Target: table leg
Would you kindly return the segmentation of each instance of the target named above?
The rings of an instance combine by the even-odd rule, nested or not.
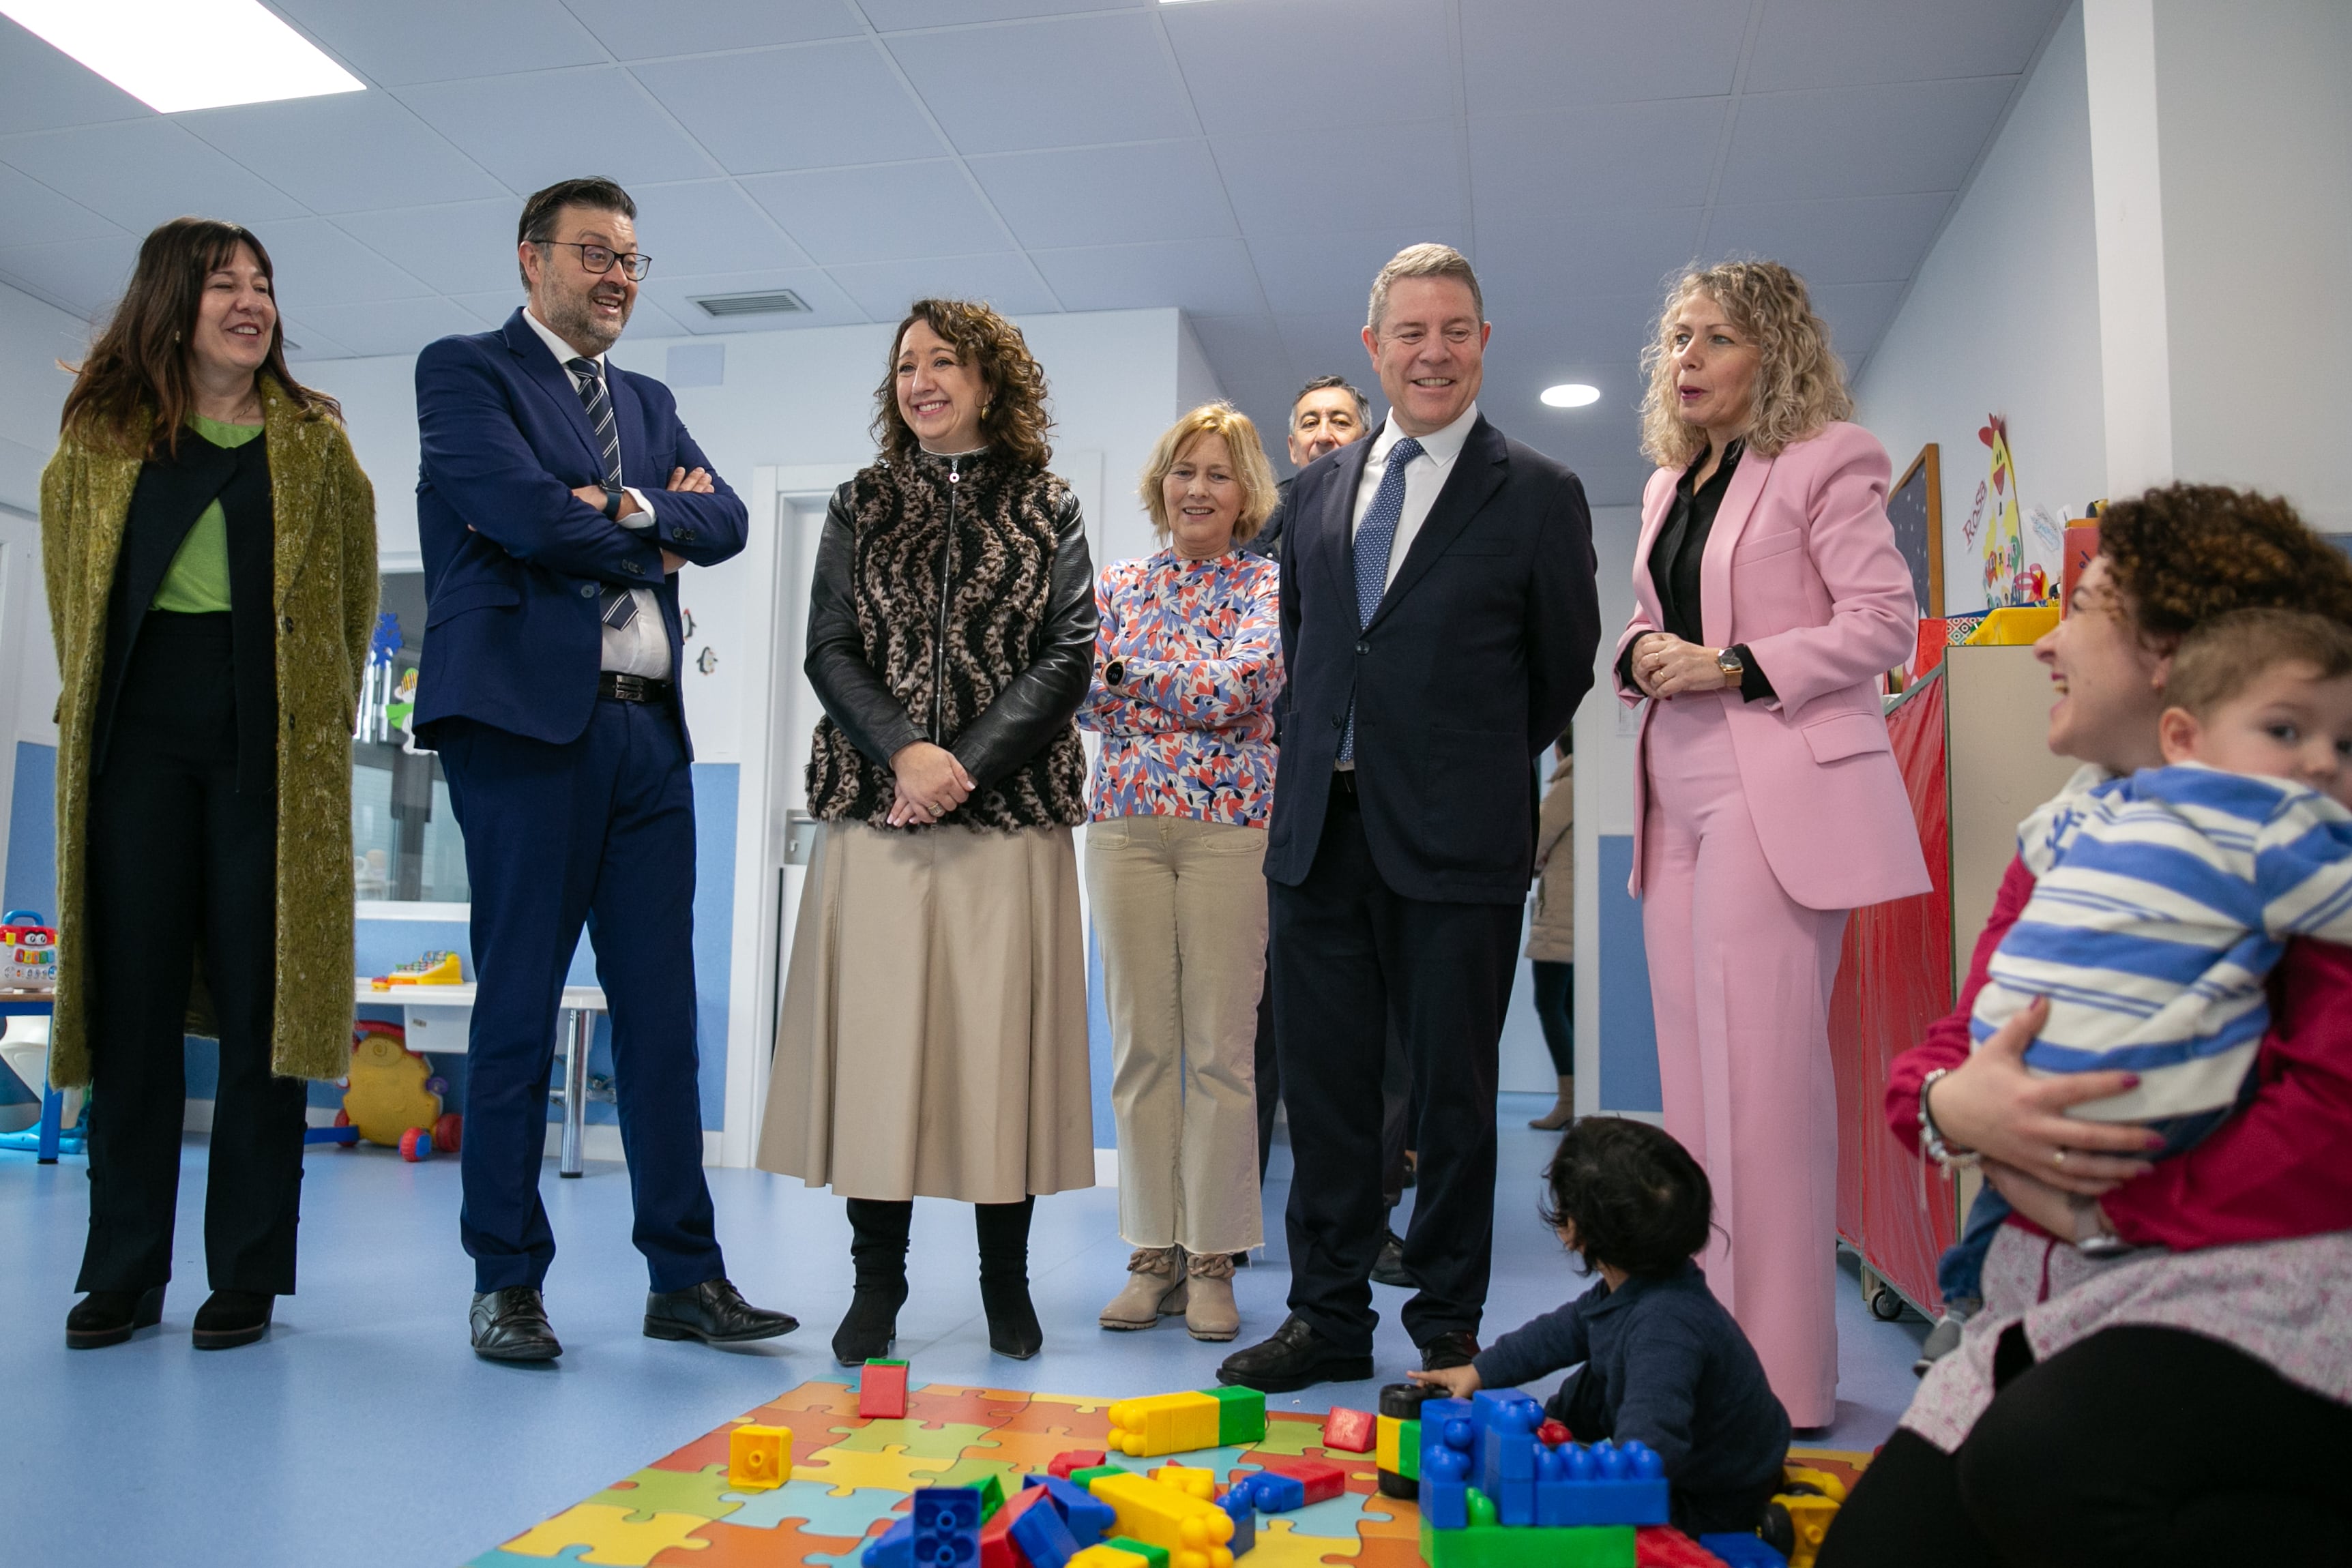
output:
[[[572,1030],[566,1056],[562,1128],[559,1170],[560,1176],[576,1178],[583,1175],[583,1150],[587,1071],[593,1014],[589,1009],[571,1009]]]

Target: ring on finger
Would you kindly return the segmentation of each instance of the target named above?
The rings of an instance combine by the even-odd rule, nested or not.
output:
[[[2063,1169],[2066,1160],[2066,1149],[2060,1147],[2053,1150],[2052,1162],[2054,1167]]]

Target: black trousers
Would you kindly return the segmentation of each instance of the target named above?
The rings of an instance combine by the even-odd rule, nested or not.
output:
[[[1348,1354],[1369,1353],[1376,1320],[1368,1277],[1383,1236],[1383,1071],[1391,1012],[1411,1065],[1418,1168],[1415,1207],[1405,1239],[1404,1262],[1420,1288],[1402,1311],[1403,1322],[1418,1344],[1448,1332],[1477,1332],[1487,1291],[1492,1253],[1498,1042],[1513,978],[1521,914],[1518,904],[1444,904],[1404,898],[1383,883],[1373,862],[1353,793],[1334,789],[1316,860],[1303,883],[1271,885],[1278,1051],[1296,1168],[1286,1219],[1292,1264],[1291,1309]]]
[[[2106,1329],[2037,1364],[2014,1329],[1996,1365],[2011,1371],[1957,1454],[1947,1455],[1909,1430],[1898,1430],[1869,1468],[1832,1529],[1817,1561],[1821,1568],[2185,1568],[2248,1560],[2272,1568],[2344,1563],[2352,1548],[2352,1502],[2343,1479],[2352,1447],[2352,1408],[2289,1384],[2268,1367],[2222,1343],[2179,1329],[2133,1325]]]
[[[290,1295],[296,1287],[296,1239],[307,1092],[304,1081],[273,1076],[270,1067],[275,961],[276,791],[237,792],[236,702],[228,615],[149,613],[123,675],[105,768],[92,784],[87,827],[89,1026],[93,1081],[89,1119],[89,1230],[78,1290],[141,1291],[170,1281],[185,1095],[184,1025],[198,946],[220,1034],[219,1073],[209,1152],[205,1248],[212,1288]]]

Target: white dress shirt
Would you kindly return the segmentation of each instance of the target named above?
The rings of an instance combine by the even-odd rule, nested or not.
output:
[[[1402,514],[1394,536],[1383,582],[1391,582],[1455,463],[1479,414],[1475,400],[1453,423],[1418,439],[1422,451],[1406,470]],[[1374,437],[1356,497],[1350,533],[1360,528],[1384,476],[1390,452],[1406,434],[1397,428],[1392,413]]]
[[[601,626],[603,671],[665,680],[671,676],[671,656],[667,629],[656,594],[647,587],[629,590],[637,608],[635,616],[626,627]],[[576,392],[584,387],[584,379],[571,370],[570,361],[582,355],[525,307],[524,318],[572,380]],[[651,502],[635,486],[624,487],[640,509],[617,525],[635,532],[653,527],[656,518]],[[608,371],[604,354],[591,356],[601,376]],[[609,380],[604,390],[611,402]],[[614,405],[617,427],[617,402]]]

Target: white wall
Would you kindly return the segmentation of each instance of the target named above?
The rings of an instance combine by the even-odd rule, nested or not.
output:
[[[1898,477],[1926,443],[1938,443],[1945,530],[1945,608],[1953,614],[1984,608],[1980,559],[1960,535],[1978,487],[1988,476],[1990,452],[1977,435],[1990,413],[2005,415],[2022,510],[2041,502],[2059,515],[2080,515],[2087,503],[2106,494],[2098,257],[2093,225],[2093,173],[2083,23],[2079,4],[2063,19],[2046,46],[2004,127],[1856,384],[1857,418],[1884,441]]]
[[[0,503],[30,515],[37,514],[39,474],[56,446],[58,413],[72,378],[58,362],[79,364],[89,348],[90,329],[86,322],[16,290],[0,285]]]

